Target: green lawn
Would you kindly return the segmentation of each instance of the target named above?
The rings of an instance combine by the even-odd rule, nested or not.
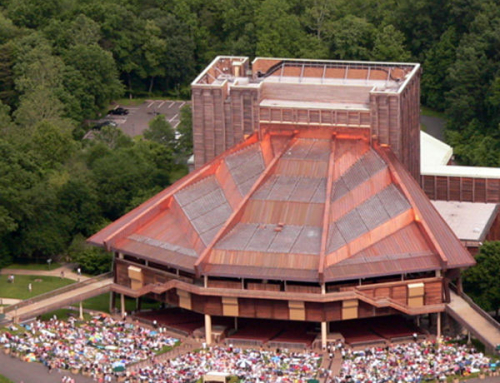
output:
[[[53,270],[58,268],[62,266],[62,264],[60,263],[52,263],[50,267],[51,268],[49,268],[47,263],[39,263],[19,264],[15,263],[5,267],[4,269],[12,269],[31,270],[42,271]]]
[[[3,298],[26,299],[48,292],[73,283],[74,281],[67,279],[62,279],[58,277],[54,277],[31,275],[16,275],[14,283],[8,283],[7,281],[8,275],[0,275],[0,297]],[[32,286],[32,292],[29,293],[28,286],[31,282]]]
[[[14,382],[2,375],[0,375],[0,383],[14,383]]]
[[[74,310],[66,309],[60,309],[41,315],[41,319],[46,321],[51,319],[55,314],[59,320],[60,319],[65,320],[69,318],[69,314],[73,314],[77,319],[79,316],[79,312]],[[84,320],[88,321],[92,319],[91,315],[89,314],[84,312],[83,314],[84,316]]]
[[[83,303],[83,308],[85,309],[105,312],[109,314],[109,305],[110,299],[109,292],[86,300]],[[143,309],[159,309],[160,303],[155,301],[143,300],[141,307]],[[126,298],[125,302],[126,308],[128,312],[135,310],[136,306],[136,300],[132,298]],[[116,298],[116,307],[120,310],[120,299],[118,295]]]

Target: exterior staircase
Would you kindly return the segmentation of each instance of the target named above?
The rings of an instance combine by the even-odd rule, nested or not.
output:
[[[500,345],[500,324],[494,320],[491,316],[474,303],[467,295],[463,294],[458,295],[456,292],[450,291],[451,302],[446,305],[446,312],[484,344],[489,352],[494,353],[498,345]]]

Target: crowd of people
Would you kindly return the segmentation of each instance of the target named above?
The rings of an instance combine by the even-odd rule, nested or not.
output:
[[[316,375],[321,362],[321,356],[314,352],[298,353],[281,350],[272,351],[264,350],[244,350],[239,348],[214,346],[208,349],[182,355],[176,358],[132,371],[127,380],[132,381],[165,383],[186,383],[195,381],[210,372],[227,372],[231,375],[239,377],[242,382],[263,383],[287,383],[306,383],[309,379],[313,379]]]
[[[446,382],[448,376],[455,375],[466,375],[487,370],[494,364],[492,360],[474,349],[448,338],[431,341],[414,342],[403,344],[391,345],[387,347],[372,347],[359,352],[348,349],[341,349],[343,360],[340,373],[329,381],[339,383],[384,383],[388,382],[401,383],[418,383],[430,380],[436,380]]]
[[[168,347],[173,347],[178,343],[178,339],[171,337],[161,330],[154,330],[117,320],[107,316],[100,315],[87,322],[79,322],[72,318],[67,321],[63,321],[56,318],[46,321],[37,320],[27,325],[23,325],[24,329],[14,326],[9,327],[7,331],[0,334],[0,345],[8,352],[17,354],[26,361],[41,362],[50,372],[54,370],[70,370],[79,372],[97,379],[108,381],[118,372],[123,371],[132,363],[151,358],[158,352]]]
[[[72,318],[67,321],[52,319],[48,321],[37,320],[22,327],[12,326],[6,331],[0,333],[0,344],[6,351],[14,353],[27,361],[39,361],[51,372],[55,369],[82,373],[102,382],[114,381],[114,376],[121,376],[124,382],[186,383],[196,381],[209,372],[223,372],[240,378],[241,382],[304,383],[317,377],[326,377],[327,383],[420,383],[429,380],[446,381],[448,376],[465,375],[490,369],[496,366],[496,362],[483,354],[455,340],[449,339],[428,340],[355,350],[346,347],[342,342],[328,345],[326,356],[331,360],[336,356],[343,359],[340,370],[334,377],[332,371],[320,368],[322,356],[314,351],[292,352],[285,350],[248,350],[239,348],[216,346],[182,354],[176,358],[159,362],[156,356],[158,351],[178,345],[178,339],[171,337],[161,328],[150,329],[102,315],[83,323]],[[146,366],[134,367],[133,362],[149,360]],[[72,378],[64,376],[65,383],[72,383]]]

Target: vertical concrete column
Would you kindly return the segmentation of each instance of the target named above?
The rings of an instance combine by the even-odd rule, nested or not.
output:
[[[121,314],[122,318],[124,317],[125,313],[126,309],[125,311],[125,298],[124,294],[120,294],[120,300]]]
[[[84,302],[80,301],[79,306],[79,317],[82,321],[84,319],[83,314],[83,303]]]
[[[206,343],[207,345],[211,345],[212,341],[212,325],[211,316],[207,314],[205,314],[205,333]]]
[[[234,320],[234,324],[235,330],[238,330],[238,317],[235,317]]]
[[[321,322],[321,345],[323,350],[326,349],[327,343],[327,322]]]

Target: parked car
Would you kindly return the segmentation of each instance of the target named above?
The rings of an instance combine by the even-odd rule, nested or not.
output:
[[[129,110],[122,107],[117,107],[117,108],[110,110],[108,114],[115,115],[127,115],[129,112]]]
[[[109,126],[116,127],[117,125],[117,123],[113,121],[103,121],[95,124],[92,128],[94,130],[101,130],[101,128],[105,126]]]

